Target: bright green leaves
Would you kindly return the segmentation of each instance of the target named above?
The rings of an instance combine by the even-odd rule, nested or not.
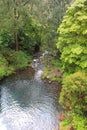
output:
[[[72,7],[69,7],[66,13],[66,17],[65,15],[64,18],[59,28],[58,29],[59,36],[58,39],[57,47],[61,52],[61,58],[64,64],[63,65],[63,69],[69,73],[75,72],[75,71],[80,69],[81,70],[87,71],[87,35],[86,37],[87,33],[87,6],[84,4],[85,0],[82,1],[78,0],[76,1],[75,1],[73,5],[70,6]],[[67,68],[69,69],[66,69]]]
[[[82,70],[82,69],[86,69],[87,67],[87,52],[85,48],[86,47],[83,47],[77,44],[78,45],[71,45],[67,47],[65,47],[64,46],[63,51],[61,55],[61,58],[64,63],[63,68],[66,72],[66,68],[68,67],[69,72],[72,72],[70,73],[77,71],[78,69],[78,68]],[[71,65],[72,67],[73,68],[70,67]]]
[[[74,128],[77,130],[87,130],[87,124],[86,126],[87,120],[87,118],[85,117],[83,117],[77,114],[73,114],[73,118]]]
[[[77,45],[77,46],[74,47],[76,48],[72,48],[71,51],[72,53],[78,55],[82,53],[83,52],[83,48],[82,47]]]

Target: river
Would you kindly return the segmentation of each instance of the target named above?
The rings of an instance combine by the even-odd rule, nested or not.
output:
[[[43,56],[38,56],[34,58],[33,62],[33,66],[35,70],[36,70],[34,74],[32,72],[28,71],[25,72],[25,71],[22,72],[11,76],[2,81],[0,85],[0,130],[58,130],[58,113],[60,110],[60,106],[59,106],[57,101],[58,99],[58,94],[55,87],[55,90],[52,85],[48,83],[41,80],[41,75],[43,71],[44,65],[43,67],[43,63],[37,62],[44,56],[42,55]]]

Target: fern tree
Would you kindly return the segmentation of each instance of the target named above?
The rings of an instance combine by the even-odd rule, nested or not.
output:
[[[64,16],[63,20],[59,28],[58,29],[59,37],[58,39],[57,48],[60,49],[61,53],[61,59],[63,63],[63,67],[64,71],[69,73],[73,73],[79,70],[87,72],[87,0],[76,0],[68,9],[66,13],[66,16]]]

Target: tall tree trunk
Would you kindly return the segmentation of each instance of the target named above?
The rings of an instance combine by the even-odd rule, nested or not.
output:
[[[18,19],[17,12],[17,5],[18,7],[17,2],[18,1],[14,0],[14,38],[15,46],[15,50],[18,51],[19,50],[18,37],[17,31],[16,28],[16,23]]]
[[[18,40],[18,36],[16,31],[14,31],[14,35],[15,47],[15,51],[19,51],[19,47]]]

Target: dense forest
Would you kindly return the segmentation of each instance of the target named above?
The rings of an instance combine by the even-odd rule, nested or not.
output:
[[[60,130],[87,130],[87,25],[86,27],[87,21],[87,0],[30,0],[0,0],[0,80],[16,72],[16,70],[22,70],[31,66],[32,59],[34,54],[41,51],[47,50],[48,54],[44,57],[44,61],[45,67],[44,72],[41,78],[47,78],[50,82],[54,81],[62,84],[62,89],[61,89],[59,101],[64,110],[65,115],[64,113],[65,119],[60,125]]]
[[[57,49],[56,50],[57,34],[57,28],[59,25],[61,21],[66,9],[68,5],[70,0],[62,0],[61,2],[56,0],[57,1],[51,0],[41,0],[43,1],[37,0],[32,0],[34,1],[28,0],[10,0],[12,1],[7,0],[5,1],[1,0],[0,3],[0,62],[0,79],[12,73],[16,70],[25,68],[31,63],[32,55],[40,50],[44,50],[46,47],[46,50],[50,50],[50,52],[53,51],[52,53],[56,53]]]

